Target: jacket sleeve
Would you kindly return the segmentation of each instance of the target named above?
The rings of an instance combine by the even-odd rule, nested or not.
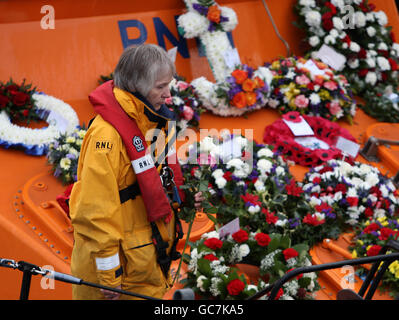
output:
[[[75,231],[84,247],[82,259],[91,259],[90,264],[95,267],[99,283],[106,286],[115,287],[121,284],[120,272],[121,268],[119,253],[120,241],[123,235],[123,227],[118,184],[121,141],[119,136],[108,127],[92,130],[82,146],[81,158],[83,157],[77,184],[77,188],[74,192],[71,205],[72,221]]]

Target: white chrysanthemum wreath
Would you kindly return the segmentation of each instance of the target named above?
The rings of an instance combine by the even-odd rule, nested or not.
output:
[[[79,124],[79,120],[77,114],[70,105],[54,97],[44,94],[34,93],[32,97],[34,101],[34,106],[40,118],[50,123],[46,128],[34,129],[26,127],[22,127],[12,123],[10,118],[5,111],[0,112],[0,145],[7,148],[12,147],[22,147],[26,153],[34,155],[44,155],[47,151],[48,145],[58,137],[61,132],[72,132]]]
[[[254,70],[239,62],[238,53],[234,58],[228,57],[229,53],[234,56],[234,51],[226,33],[233,30],[238,22],[236,13],[230,8],[220,6],[213,0],[184,0],[188,11],[177,19],[179,31],[185,38],[199,38],[204,48],[214,76],[216,83],[211,82],[204,77],[195,78],[191,83],[196,90],[205,108],[220,116],[240,116],[249,111],[256,110],[266,105],[270,83],[273,77],[270,71],[264,67]],[[238,77],[234,76],[234,71]]]

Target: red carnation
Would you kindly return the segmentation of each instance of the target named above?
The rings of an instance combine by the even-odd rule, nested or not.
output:
[[[335,192],[339,192],[340,190],[344,195],[347,191],[347,186],[345,184],[341,183],[340,183],[338,184],[337,184],[334,190]]]
[[[371,217],[373,214],[373,210],[369,207],[367,207],[364,212],[365,216],[367,217]]]
[[[248,233],[244,230],[241,229],[233,234],[232,235],[233,238],[236,242],[241,243],[246,242],[248,239]]]
[[[208,260],[211,261],[220,260],[213,254],[208,254],[203,257],[203,258]]]
[[[309,213],[303,218],[303,222],[306,224],[308,224],[314,226],[320,225],[325,223],[325,219],[319,220],[318,220],[316,216],[312,215]]]
[[[223,243],[222,241],[216,238],[210,238],[206,240],[205,239],[204,243],[207,247],[213,250],[220,249],[222,247]]]
[[[223,176],[223,178],[227,181],[231,181],[232,179],[232,172],[228,171],[226,171]]]
[[[291,258],[297,257],[298,256],[298,252],[294,249],[292,248],[288,248],[284,250],[283,249],[283,253],[285,260],[287,260]]]
[[[371,233],[372,232],[376,231],[380,229],[380,226],[376,223],[372,223],[369,225],[365,228],[364,228],[363,232],[367,234]]]
[[[244,290],[245,286],[244,282],[239,279],[234,279],[228,283],[227,288],[228,291],[231,296],[236,296],[238,295]]]
[[[351,206],[357,206],[358,204],[358,198],[356,197],[347,197],[346,199],[350,207]]]
[[[258,244],[260,246],[264,247],[268,245],[271,240],[271,239],[268,234],[262,233],[260,232],[255,235],[255,237],[254,237]]]
[[[382,240],[388,240],[390,236],[394,236],[396,232],[391,229],[386,227],[383,227],[382,229],[381,227],[379,239]]]
[[[367,256],[373,256],[378,255],[380,251],[382,248],[382,247],[378,245],[374,245],[368,249],[367,252]]]

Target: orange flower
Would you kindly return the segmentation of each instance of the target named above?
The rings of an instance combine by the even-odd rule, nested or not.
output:
[[[235,69],[231,74],[235,79],[238,84],[242,84],[248,77],[248,72],[244,71],[245,70]]]
[[[208,20],[209,20],[215,23],[219,23],[220,21],[221,11],[217,5],[214,5],[210,7],[209,8],[207,16]]]
[[[248,78],[248,79],[245,80],[242,85],[242,89],[247,92],[251,92],[255,89],[256,85],[254,81]]]
[[[244,108],[246,106],[247,102],[246,96],[244,92],[240,92],[236,94],[235,94],[232,100],[232,103],[235,107],[240,108]]]
[[[245,95],[247,105],[252,105],[256,103],[256,93],[252,92],[246,92]]]
[[[260,88],[264,87],[264,82],[261,78],[257,77],[256,76],[254,80],[255,82],[256,88]]]

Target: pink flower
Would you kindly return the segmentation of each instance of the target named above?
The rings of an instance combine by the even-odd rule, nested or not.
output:
[[[182,115],[185,120],[189,121],[193,118],[194,114],[194,112],[192,108],[186,105],[183,107],[183,111]]]
[[[342,107],[341,109],[340,105],[338,101],[332,101],[332,102],[328,104],[329,111],[330,111],[332,115],[337,115],[341,113],[342,111]]]
[[[173,98],[171,97],[169,97],[165,99],[165,104],[170,105],[174,104],[173,103]]]
[[[217,164],[216,160],[213,156],[201,153],[198,158],[197,161],[198,164],[203,165],[209,165],[213,166],[213,165]]]
[[[323,86],[328,89],[332,91],[332,90],[336,90],[338,87],[335,81],[328,81],[324,83]]]
[[[310,83],[311,82],[309,78],[305,75],[300,75],[302,76],[297,76],[295,79],[297,84],[302,85],[306,85]]]
[[[188,88],[189,86],[189,84],[183,81],[178,81],[177,84],[177,88],[178,86],[179,90],[184,90]]]
[[[309,99],[307,98],[303,95],[298,95],[297,97],[296,95],[295,101],[295,105],[299,108],[305,108],[307,107],[309,103]]]

